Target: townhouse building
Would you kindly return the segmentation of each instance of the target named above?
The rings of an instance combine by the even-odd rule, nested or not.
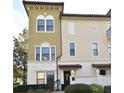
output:
[[[63,13],[64,7],[64,3],[62,2],[50,2],[30,1],[23,1],[24,6],[29,18],[29,27],[28,50],[28,61],[27,80],[27,84],[51,84],[55,82],[57,80],[59,80],[60,88],[64,88],[66,86],[71,84],[82,83],[89,84],[96,83],[104,86],[107,85],[111,85],[111,62],[110,58],[111,54],[111,16],[110,12],[106,14],[102,15],[96,14],[69,14]]]

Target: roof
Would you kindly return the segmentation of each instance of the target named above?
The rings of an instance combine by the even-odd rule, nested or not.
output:
[[[82,65],[78,64],[69,64],[65,65],[66,64],[63,65],[59,65],[59,68],[77,68],[77,69],[82,67]]]
[[[26,8],[25,4],[29,4],[38,5],[51,5],[58,6],[62,6],[62,12],[64,8],[64,2],[49,2],[35,1],[27,1],[23,0],[23,3],[27,13],[29,15]],[[65,13],[61,13],[61,16],[65,17],[63,16],[68,17],[98,17],[107,18],[111,18],[111,15],[105,14],[106,15],[100,14],[73,14]]]
[[[72,14],[64,13],[62,14],[61,15],[61,16],[74,17],[101,17],[110,18],[111,16],[110,15],[106,15],[94,14]]]
[[[47,2],[35,1],[26,1],[24,0],[22,1],[27,14],[29,16],[28,12],[25,5],[26,4],[39,5],[49,5],[58,6],[62,6],[62,12],[64,7],[64,2]]]
[[[111,15],[111,8],[107,13],[106,15]]]
[[[109,63],[107,64],[92,64],[92,67],[101,68],[102,67],[106,68],[110,68],[111,66],[111,64]]]
[[[62,5],[63,7],[64,3],[65,2],[47,2],[35,1],[27,1],[23,0],[23,4],[33,4],[46,5]]]

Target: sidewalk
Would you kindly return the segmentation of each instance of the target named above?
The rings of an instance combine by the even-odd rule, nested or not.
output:
[[[64,91],[56,91],[53,93],[64,93]]]

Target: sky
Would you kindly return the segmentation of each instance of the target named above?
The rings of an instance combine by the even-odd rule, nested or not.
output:
[[[109,10],[111,7],[110,0],[25,0],[28,1],[41,1],[56,2],[64,2],[64,13],[70,13],[85,14],[106,14]],[[18,35],[18,33],[22,32],[22,30],[26,27],[28,30],[28,17],[25,11],[24,7],[22,3],[22,0],[13,0],[13,10],[14,14],[13,12],[14,16],[14,30],[13,34],[16,38]]]

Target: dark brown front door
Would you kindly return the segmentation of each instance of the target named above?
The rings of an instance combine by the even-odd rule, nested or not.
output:
[[[70,71],[64,71],[64,87],[67,87],[65,86],[70,85]]]

